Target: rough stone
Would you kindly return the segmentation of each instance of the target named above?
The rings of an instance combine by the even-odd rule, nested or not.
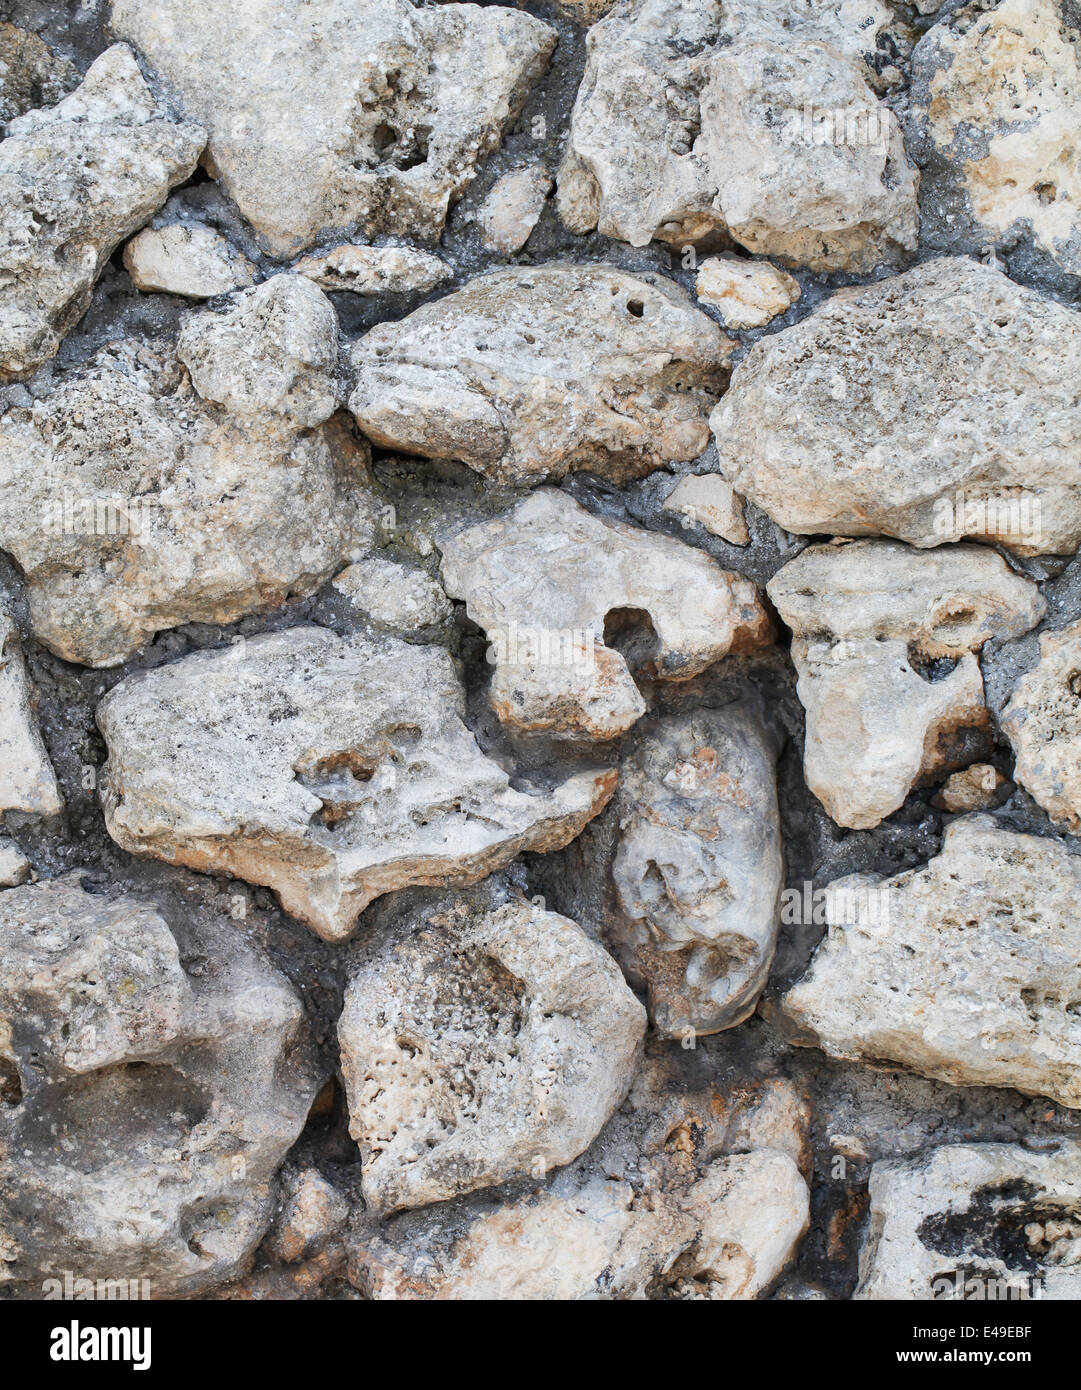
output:
[[[446,621],[454,610],[440,584],[425,572],[378,556],[374,556],[350,566],[333,579],[334,587],[349,599],[355,608],[367,614],[376,624],[404,634],[413,634]]]
[[[85,313],[96,280],[116,247],[149,219],[165,201],[171,187],[191,174],[205,139],[201,128],[174,122],[155,103],[127,46],[115,45],[94,61],[78,89],[54,106],[30,111],[9,121],[0,148],[0,380],[26,374],[55,355],[64,336]]]
[[[453,276],[452,268],[437,256],[405,246],[376,246],[345,244],[323,254],[304,258],[293,269],[326,290],[351,292],[361,295],[396,294],[429,291]]]
[[[641,246],[654,238],[680,246],[725,233],[749,250],[820,270],[867,270],[915,251],[918,226],[916,173],[906,159],[900,127],[893,113],[879,104],[856,53],[870,45],[885,13],[877,2],[864,7],[867,23],[852,25],[859,6],[832,4],[774,6],[757,0],[723,6],[716,0],[641,0],[620,6],[588,32],[586,72],[571,117],[570,135],[558,177],[560,214],[572,233],[599,232]]]
[[[0,603],[0,815],[12,811],[46,816],[58,813],[63,807],[55,775],[44,746],[33,710],[33,693],[26,671],[17,629],[9,611]]]
[[[1081,828],[1081,715],[1077,704],[1081,689],[1081,621],[1065,629],[1041,634],[1039,640],[1040,659],[1033,669],[1021,677],[999,720],[1012,745],[1016,759],[1014,776],[1059,825],[1073,834]]]
[[[63,1281],[66,1270],[88,1280],[148,1281],[152,1297],[194,1293],[240,1271],[257,1246],[271,1218],[270,1181],[303,1124],[318,1083],[300,1000],[282,976],[225,923],[197,923],[142,899],[86,892],[79,874],[0,893],[0,1123],[0,1285],[30,1283],[41,1298],[44,1279]]]
[[[119,339],[56,377],[29,406],[15,403],[0,418],[0,545],[11,553],[28,579],[31,621],[37,638],[66,660],[104,667],[125,660],[155,631],[194,621],[225,623],[316,588],[331,574],[369,549],[377,524],[366,450],[340,419],[308,430],[277,410],[294,409],[310,424],[334,408],[334,389],[329,377],[294,357],[304,321],[281,317],[262,326],[246,315],[249,334],[232,353],[225,348],[236,309],[202,329],[190,322],[183,339],[202,388],[228,399],[239,415],[198,397],[169,340]]]
[[[681,1299],[748,1300],[769,1288],[792,1257],[808,1223],[808,1190],[793,1160],[783,1153],[768,1151],[716,1159],[701,1178],[676,1191],[639,1195],[629,1184],[597,1178],[577,1186],[567,1182],[492,1210],[479,1210],[457,1241],[436,1243],[395,1229],[363,1229],[352,1243],[350,1277],[370,1297],[381,1300],[572,1300],[666,1298]]]
[[[553,29],[530,15],[505,7],[461,4],[415,7],[406,0],[244,0],[224,10],[217,0],[112,0],[112,24],[118,35],[131,41],[165,80],[187,114],[209,132],[207,165],[276,257],[308,248],[325,230],[358,228],[364,237],[403,235],[438,240],[450,202],[459,196],[519,110],[532,83],[543,73],[557,37]]]
[[[486,249],[505,255],[512,255],[525,245],[537,222],[552,186],[552,178],[542,164],[533,164],[503,175],[489,192],[476,215]]]
[[[279,1210],[265,1245],[268,1253],[286,1264],[296,1264],[316,1257],[343,1232],[349,1213],[349,1204],[337,1188],[314,1168],[291,1169],[283,1175]]]
[[[779,898],[784,868],[774,770],[777,748],[751,707],[737,705],[654,719],[639,725],[621,762],[619,787],[612,807],[621,829],[612,874],[624,920],[612,928],[630,979],[648,986],[652,1021],[659,1034],[670,1037],[713,1033],[742,1022],[754,1009],[769,972],[777,937]]]
[[[773,630],[755,586],[682,542],[591,514],[563,492],[540,488],[503,517],[467,529],[442,543],[442,580],[449,596],[465,600],[467,615],[486,631],[492,664],[491,701],[500,719],[521,730],[546,730],[573,737],[609,738],[626,731],[646,710],[632,670],[657,679],[687,680],[724,656],[769,645]]]
[[[1076,1020],[1081,1004],[1081,933],[1075,908],[1081,886],[1081,861],[1057,841],[1001,829],[992,817],[976,815],[956,819],[946,829],[941,853],[925,865],[880,882],[865,874],[834,881],[826,915],[831,927],[804,977],[784,998],[784,1012],[834,1057],[903,1067],[955,1085],[1010,1086],[1026,1094],[1047,1096],[1068,1108],[1081,1108],[1081,1037]]]
[[[110,752],[101,776],[107,830],[123,848],[205,871],[225,872],[273,888],[285,909],[329,941],[349,937],[361,911],[377,896],[412,884],[457,885],[474,883],[524,851],[560,849],[604,806],[614,787],[614,773],[578,772],[547,793],[513,789],[509,774],[483,754],[463,721],[464,698],[449,655],[441,648],[410,645],[393,637],[342,639],[324,628],[304,627],[254,637],[231,650],[199,653],[119,682],[98,706],[97,718]]]
[[[723,476],[787,530],[802,534],[889,535],[924,548],[969,537],[997,541],[1019,554],[1072,553],[1081,541],[1081,423],[1075,384],[1081,372],[1081,315],[964,257],[931,261],[897,277],[837,292],[807,319],[760,340],[735,370],[729,390],[711,417]]]
[[[0,845],[0,887],[7,888],[17,886],[26,882],[31,876],[31,865],[25,855],[11,841],[1,840]]]
[[[999,554],[976,546],[958,546],[926,555],[894,542],[861,541],[811,547],[781,569],[766,588],[782,619],[793,629],[792,658],[798,674],[798,695],[806,711],[804,770],[807,785],[838,824],[861,829],[872,827],[901,806],[912,787],[973,758],[966,731],[985,732],[990,728],[977,652],[988,639],[1015,637],[1037,625],[1047,607],[1034,582],[1012,572]]]
[[[525,902],[478,903],[449,899],[382,934],[351,974],[338,1031],[350,1113],[350,1132],[361,1149],[363,1196],[368,1209],[385,1214],[452,1198],[521,1175],[541,1175],[576,1158],[589,1145],[628,1091],[646,1024],[645,1011],[625,983],[614,961],[569,919]]]
[[[991,764],[977,763],[951,774],[934,800],[934,804],[953,814],[966,813],[991,809],[999,798],[1000,789],[1009,785],[1002,774]]]
[[[685,517],[688,523],[700,525],[710,533],[737,545],[747,545],[750,538],[744,515],[743,503],[727,481],[716,474],[684,475],[668,495],[664,507]]]
[[[123,263],[137,289],[147,292],[162,292],[197,299],[209,298],[253,285],[254,268],[248,259],[234,250],[220,233],[203,224],[177,222],[139,232],[124,248]]]
[[[742,329],[762,327],[800,298],[801,289],[794,277],[764,261],[749,260],[732,255],[710,257],[701,263],[696,278],[696,293],[699,300],[717,308],[725,328]]]
[[[491,480],[513,483],[560,477],[572,469],[587,469],[620,482],[650,472],[669,460],[696,458],[710,441],[705,417],[722,389],[733,344],[675,283],[658,276],[640,277],[606,266],[512,267],[476,278],[463,289],[418,309],[403,320],[379,324],[355,345],[353,359],[358,381],[348,404],[362,429],[377,444],[426,457],[460,460]]]
[[[910,1159],[879,1162],[871,1170],[869,1223],[860,1254],[858,1300],[1077,1300],[1081,1295],[1081,1144],[1063,1140],[1053,1152],[1036,1153],[1014,1144],[947,1144]]]
[[[1044,261],[1072,278],[1081,276],[1081,154],[1075,137],[1081,115],[1081,61],[1077,41],[1077,16],[1055,0],[1005,0],[961,29],[945,21],[932,26],[912,54],[911,147],[923,170],[922,199],[928,244],[950,250],[1015,249],[1019,242],[1030,242]]]
[[[37,35],[9,23],[0,23],[0,123],[4,123],[32,109],[54,105],[79,82],[79,75],[73,65],[50,51]]]

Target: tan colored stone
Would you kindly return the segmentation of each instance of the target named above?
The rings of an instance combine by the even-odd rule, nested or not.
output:
[[[766,262],[731,256],[710,257],[701,263],[696,278],[696,292],[699,300],[717,308],[726,328],[741,329],[762,327],[800,298],[801,290],[798,282],[790,275]]]
[[[146,292],[163,292],[197,299],[208,298],[253,285],[254,267],[244,256],[234,250],[220,233],[203,224],[178,222],[140,232],[124,247],[123,262],[136,288]]]
[[[683,476],[668,495],[664,505],[665,510],[674,511],[685,517],[688,524],[699,524],[710,533],[737,545],[747,545],[750,539],[745,519],[742,501],[725,479],[715,474]]]
[[[1078,702],[1081,695],[1081,621],[1064,629],[1040,634],[1040,659],[1033,669],[1021,677],[999,720],[1012,745],[1016,759],[1014,776],[1058,825],[1074,834],[1081,828],[1081,710]]]

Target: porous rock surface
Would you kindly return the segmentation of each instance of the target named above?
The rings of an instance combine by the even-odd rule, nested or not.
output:
[[[688,679],[730,652],[754,650],[770,641],[771,625],[755,586],[680,542],[597,517],[559,491],[539,489],[505,516],[459,533],[443,544],[441,575],[448,595],[465,600],[467,614],[488,634],[492,664],[491,701],[500,718],[519,729],[603,739],[625,732],[647,708],[627,661],[614,644],[620,618],[647,615],[652,631],[636,662],[657,679]]]
[[[880,260],[896,261],[915,250],[917,238],[917,174],[906,156],[897,117],[877,101],[860,56],[885,14],[881,4],[774,4],[759,0],[730,4],[714,0],[628,0],[589,30],[585,76],[572,112],[570,134],[559,176],[560,212],[569,230],[581,234],[593,229],[641,247],[654,237],[681,247],[723,232],[753,252],[821,270],[871,270]]]
[[[206,139],[198,124],[176,122],[154,101],[129,48],[119,43],[100,55],[77,89],[55,105],[31,110],[8,121],[0,148],[0,381],[27,374],[56,353],[64,336],[86,311],[95,282],[114,249],[163,205],[171,188],[191,173]]]
[[[696,458],[708,443],[707,413],[721,390],[733,345],[675,284],[656,275],[647,280],[606,266],[515,267],[488,274],[399,321],[377,325],[352,350],[357,382],[348,404],[364,433],[378,444],[431,458],[461,460],[491,480],[512,482],[561,477],[570,470],[586,468],[619,481],[652,471],[668,460]]]
[[[738,705],[640,723],[622,760],[614,811],[619,821],[619,840],[612,871],[624,922],[613,929],[630,976],[648,985],[652,1018],[662,1036],[712,1033],[742,1022],[753,1010],[768,974],[776,941],[783,860],[774,771],[777,748],[755,709]]]
[[[304,257],[293,268],[325,290],[346,291],[361,295],[394,294],[431,290],[453,275],[451,267],[435,255],[406,247],[344,244],[322,254]]]
[[[361,1148],[363,1197],[369,1210],[386,1213],[438,1202],[524,1174],[542,1174],[577,1157],[591,1142],[631,1086],[646,1018],[611,957],[568,919],[525,902],[487,903],[448,899],[382,935],[350,974],[338,1030],[352,1135]]]
[[[615,778],[605,771],[579,772],[545,793],[516,790],[504,769],[483,754],[462,719],[464,699],[451,660],[443,648],[410,645],[393,637],[340,639],[326,628],[302,627],[252,638],[227,651],[202,653],[122,682],[99,704],[97,718],[110,752],[103,774],[103,800],[108,831],[122,847],[207,871],[224,871],[274,889],[286,910],[330,941],[349,937],[363,908],[380,894],[414,884],[468,884],[503,866],[523,849],[550,850],[563,846],[607,803]]]
[[[178,338],[121,338],[60,373],[32,401],[14,403],[0,417],[0,542],[17,560],[28,581],[31,619],[36,636],[64,659],[103,667],[121,662],[158,630],[191,621],[225,622],[315,588],[338,568],[368,551],[374,533],[375,505],[368,487],[368,451],[341,420],[329,420],[336,407],[336,319],[322,292],[306,280],[284,275],[244,293],[222,313],[195,311]]]
[[[945,1145],[913,1159],[880,1162],[870,1172],[870,1216],[860,1255],[860,1283],[853,1297],[863,1300],[913,1300],[990,1298],[1023,1301],[1043,1298],[1075,1301],[1081,1294],[1081,1145],[1064,1140],[1051,1153],[1032,1152],[1013,1144]]]
[[[1053,1099],[1071,1109],[1081,1108],[1081,970],[1078,965],[1081,936],[1074,907],[1081,882],[1081,861],[1056,841],[999,828],[993,818],[976,815],[957,819],[946,830],[942,851],[925,865],[875,885],[864,879],[842,881],[851,891],[852,911],[839,893],[829,910],[830,929],[805,976],[783,999],[786,1013],[832,1055],[899,1066],[958,1085],[1002,1085]],[[861,909],[859,889],[879,888],[879,911]]]
[[[449,3],[426,8],[401,0],[251,0],[224,8],[214,0],[112,0],[112,29],[135,47],[164,80],[187,116],[207,129],[207,165],[275,256],[307,248],[324,229],[358,229],[364,236],[401,234],[438,239],[450,202],[462,192],[546,66],[557,36],[549,26],[528,14],[507,7]],[[297,120],[297,93],[303,93],[304,119]]]
[[[1078,701],[1081,694],[1081,624],[1075,623],[1066,629],[1041,633],[1039,641],[1039,659],[1033,669],[1020,678],[1001,716],[1001,726],[1010,740],[1016,757],[1014,776],[1060,826],[1074,834],[1081,828],[1081,721]]]
[[[756,343],[734,372],[730,388],[711,417],[722,476],[787,530],[801,534],[888,535],[925,548],[965,538],[996,540],[1020,554],[1071,553],[1081,539],[1081,482],[1076,381],[1081,368],[1081,314],[963,256],[932,260],[900,276],[840,291],[807,318]]]
[[[253,282],[253,267],[249,261],[231,248],[226,238],[212,228],[198,223],[172,222],[157,228],[147,228],[137,234],[124,248],[123,261],[135,287],[143,291],[175,294],[195,299],[205,299],[251,286]]]
[[[978,653],[988,639],[1016,637],[1038,624],[1047,607],[1034,582],[1012,572],[999,554],[974,546],[955,546],[926,555],[895,542],[862,541],[810,547],[776,574],[766,589],[782,618],[793,630],[792,659],[798,674],[798,694],[806,712],[804,772],[809,787],[840,826],[870,828],[901,806],[913,785],[967,760],[966,732],[978,734],[989,726]]]
[[[61,795],[35,717],[33,691],[27,675],[17,628],[10,612],[0,604],[0,816],[11,811],[51,816],[61,810]]]
[[[89,893],[78,873],[0,893],[0,1079],[0,1287],[31,1282],[40,1292],[46,1279],[147,1280],[155,1296],[187,1295],[230,1277],[249,1260],[271,1220],[270,1180],[304,1123],[319,1081],[301,1001],[283,976],[243,940],[231,923],[197,927],[142,897]]]

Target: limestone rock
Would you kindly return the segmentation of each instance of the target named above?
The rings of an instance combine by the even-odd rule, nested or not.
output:
[[[390,637],[342,639],[324,628],[302,627],[252,638],[232,650],[199,653],[121,681],[98,706],[97,717],[110,753],[101,778],[107,830],[123,848],[205,871],[226,873],[273,888],[285,909],[330,941],[350,936],[359,913],[380,894],[415,884],[467,884],[481,879],[525,850],[561,849],[601,809],[613,791],[614,774],[581,771],[546,793],[515,790],[506,771],[483,755],[463,720],[464,698],[450,658],[442,648],[415,646]]]
[[[477,217],[485,247],[502,255],[511,255],[525,245],[539,218],[552,185],[552,178],[541,164],[533,164],[503,175],[491,189],[477,213]]]
[[[766,588],[782,619],[793,629],[792,658],[798,674],[797,692],[806,712],[804,771],[808,785],[837,824],[865,830],[897,810],[915,784],[965,760],[964,730],[986,730],[989,725],[977,652],[988,639],[1017,636],[1038,624],[1047,606],[1033,581],[1014,574],[995,551],[964,545],[925,555],[894,542],[863,542],[811,547],[781,569]]]
[[[112,28],[134,44],[172,89],[187,116],[205,126],[209,134],[207,165],[275,256],[292,254],[312,244],[323,230],[358,228],[365,237],[387,234],[439,239],[449,204],[469,184],[480,160],[498,146],[502,132],[518,113],[529,88],[544,70],[556,39],[555,31],[530,15],[505,7],[461,4],[415,7],[407,0],[244,0],[224,10],[217,0],[112,0]]]
[[[490,699],[500,719],[521,730],[547,730],[574,737],[609,738],[626,731],[646,709],[632,673],[632,666],[656,679],[688,679],[730,652],[744,652],[769,644],[772,628],[755,586],[682,542],[591,514],[564,493],[540,488],[503,517],[474,526],[444,542],[441,574],[448,595],[465,600],[467,615],[487,632],[494,668]],[[643,622],[651,629],[644,641],[637,640]]]
[[[453,276],[452,268],[437,256],[405,246],[376,246],[345,244],[323,254],[304,258],[295,265],[294,270],[328,291],[347,291],[361,295],[394,294],[429,291]]]
[[[234,250],[220,233],[203,224],[176,222],[141,231],[126,245],[123,255],[124,265],[137,289],[148,292],[162,292],[197,299],[209,298],[253,285],[254,266],[243,256]]]
[[[17,629],[9,612],[0,604],[0,815],[12,811],[41,815],[54,815],[62,809],[62,803],[55,775],[43,743],[32,708],[32,691],[25,668]]]
[[[734,256],[715,256],[701,262],[696,279],[696,293],[699,300],[717,308],[726,327],[733,329],[742,329],[762,327],[800,298],[801,289],[794,277],[764,261],[749,260]]]
[[[387,1229],[363,1229],[353,1241],[350,1263],[351,1278],[368,1296],[380,1300],[559,1300],[642,1299],[648,1295],[674,1299],[751,1300],[770,1287],[792,1257],[808,1223],[808,1189],[791,1157],[766,1149],[754,1154],[721,1158],[712,1163],[701,1178],[676,1191],[644,1195],[625,1183],[596,1178],[579,1185],[557,1183],[537,1196],[524,1197],[493,1210],[477,1210],[460,1236],[436,1226],[431,1234],[401,1218]]]
[[[203,329],[190,322],[183,338],[202,388],[228,399],[241,415],[199,398],[167,339],[120,338],[79,365],[58,373],[30,406],[14,405],[0,416],[0,544],[14,556],[27,578],[34,635],[64,659],[102,667],[123,661],[156,631],[189,622],[226,623],[295,594],[312,593],[327,577],[368,550],[377,525],[366,451],[339,419],[309,430],[278,410],[295,410],[309,423],[334,408],[333,382],[294,355],[313,350],[302,331],[311,321],[283,314],[262,324],[247,316],[248,337],[233,351],[224,350],[235,309]]]
[[[934,800],[935,805],[953,814],[966,813],[991,809],[995,804],[1000,789],[1006,784],[1006,780],[992,764],[978,763],[951,774]]]
[[[343,1230],[349,1214],[348,1203],[341,1193],[317,1169],[305,1167],[288,1171],[283,1177],[280,1209],[266,1243],[269,1254],[287,1264],[295,1264],[319,1255]]]
[[[17,886],[26,882],[31,875],[31,867],[28,859],[11,841],[0,841],[0,887],[6,888]]]
[[[412,568],[378,556],[373,556],[345,568],[334,580],[334,587],[376,623],[404,634],[412,634],[443,622],[450,617],[453,608],[441,586],[423,570]]]
[[[809,1030],[830,1055],[856,1061],[880,1061],[957,1085],[1011,1086],[1025,1093],[1046,1096],[1069,1108],[1081,1108],[1081,1034],[1076,1023],[1081,991],[1081,932],[1075,908],[1081,886],[1081,862],[1056,841],[1000,829],[991,817],[975,815],[954,820],[946,830],[941,853],[924,866],[883,881],[837,880],[826,912],[831,927],[803,979],[784,997],[784,1012],[801,1027]],[[859,890],[876,889],[875,912],[862,902]]]
[[[1015,1144],[946,1144],[910,1159],[878,1162],[870,1172],[870,1220],[860,1254],[858,1300],[974,1299],[995,1301],[1040,1299],[1077,1300],[1081,1293],[1081,1144],[1063,1140],[1053,1152],[1035,1153]]]
[[[42,1297],[42,1281],[72,1271],[89,1280],[148,1280],[153,1297],[191,1293],[237,1273],[255,1249],[270,1219],[269,1181],[302,1127],[317,1084],[301,1002],[283,977],[242,940],[234,925],[202,921],[139,899],[85,891],[79,874],[0,893],[0,1075],[6,1079],[0,1113],[0,1285],[30,1283]]]
[[[85,312],[96,280],[116,246],[149,219],[165,201],[170,188],[191,174],[205,139],[202,130],[193,125],[175,123],[157,107],[127,46],[115,45],[95,60],[78,89],[54,106],[31,111],[8,122],[6,138],[0,144],[0,380],[28,373],[55,354],[64,336]]]
[[[1020,554],[1070,553],[1081,543],[1081,421],[1075,384],[1081,372],[1081,315],[1016,284],[994,269],[959,257],[928,262],[900,276],[838,292],[807,319],[758,341],[734,372],[730,388],[711,418],[723,476],[787,530],[801,534],[890,535],[922,548],[970,537],[998,541]]]
[[[705,415],[721,390],[733,345],[676,285],[660,276],[640,277],[606,266],[513,267],[476,278],[463,289],[420,308],[402,320],[379,324],[357,343],[352,355],[358,382],[348,404],[362,429],[376,444],[427,457],[460,460],[491,480],[513,483],[561,477],[571,469],[588,469],[618,481],[643,475],[672,459],[694,459],[709,443]]]
[[[53,106],[79,82],[78,72],[72,64],[52,53],[37,35],[9,23],[0,23],[0,125],[34,108]]]
[[[368,1208],[382,1214],[442,1201],[522,1175],[542,1173],[572,1161],[589,1145],[628,1091],[646,1022],[644,1010],[625,983],[614,961],[569,919],[524,902],[478,903],[449,899],[383,933],[350,975],[339,1032],[352,1135],[361,1148],[363,1197]]]
[[[912,57],[912,150],[925,170],[921,194],[930,245],[981,251],[990,246],[1011,250],[1029,241],[1044,261],[1072,278],[1081,276],[1081,157],[1075,137],[1081,115],[1081,59],[1077,45],[1076,17],[1055,0],[1004,0],[962,29],[947,22],[934,25],[917,44]]]
[[[1036,666],[1020,679],[999,721],[1011,742],[1016,759],[1014,776],[1058,824],[1073,834],[1081,828],[1081,718],[1077,701],[1081,691],[1081,621],[1062,630],[1042,633],[1039,640],[1040,658]]]
[[[668,495],[663,508],[683,515],[690,524],[699,524],[710,533],[737,545],[747,545],[750,538],[744,515],[743,504],[728,482],[716,474],[685,475]]]
[[[337,407],[336,373],[338,344],[338,319],[327,297],[307,278],[283,274],[236,295],[230,305],[220,313],[208,311],[189,316],[178,339],[177,356],[189,368],[193,385],[203,399],[220,404],[236,416],[282,415],[303,430],[325,422]]]
[[[820,270],[866,270],[915,250],[918,224],[915,171],[906,160],[901,130],[893,113],[879,104],[856,54],[871,46],[886,11],[875,0],[868,6],[828,4],[778,6],[757,0],[723,6],[715,0],[640,0],[621,6],[589,30],[585,75],[573,110],[569,140],[558,177],[562,220],[575,234],[594,230],[641,246],[656,238],[679,246],[725,232],[749,250]]]
[[[777,937],[779,897],[784,870],[774,769],[777,749],[752,708],[735,705],[651,720],[639,725],[621,762],[619,787],[613,807],[621,828],[612,874],[625,922],[614,928],[630,977],[647,983],[654,1026],[663,1035],[709,1034],[742,1022],[753,1010],[768,975]]]

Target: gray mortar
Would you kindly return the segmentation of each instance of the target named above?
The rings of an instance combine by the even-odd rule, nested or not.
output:
[[[663,1059],[673,1094],[709,1086],[726,1094],[777,1072],[804,1086],[812,1104],[812,1224],[795,1265],[772,1293],[775,1298],[848,1297],[854,1289],[870,1162],[950,1142],[1007,1141],[1040,1147],[1079,1130],[1081,1115],[1007,1089],[953,1087],[898,1072],[836,1062],[816,1050],[793,1045],[777,1018],[775,999],[802,971],[825,929],[808,924],[782,928],[774,968],[757,1015],[732,1031],[698,1040],[694,1050],[650,1038],[649,1053]],[[99,699],[127,674],[262,631],[312,622],[345,634],[366,625],[329,583],[313,596],[223,627],[193,624],[160,634],[123,666],[94,671],[64,663],[35,642],[28,628],[24,584],[14,563],[0,554],[0,587],[13,603],[38,701],[42,732],[64,793],[65,811],[48,822],[9,817],[4,827],[44,879],[78,867],[104,889],[142,893],[197,924],[224,916],[269,954],[302,993],[328,1073],[337,1065],[334,1028],[351,950],[325,944],[282,912],[271,893],[225,876],[199,874],[123,853],[107,836],[93,781],[106,753],[93,716]],[[471,216],[500,173],[539,157],[554,175],[584,60],[584,31],[543,2],[523,6],[558,29],[559,41],[550,72],[531,96],[513,129],[452,212],[439,252],[454,267],[455,277],[433,294],[371,298],[333,293],[346,345],[378,321],[398,318],[495,266],[574,260],[665,273],[693,293],[693,270],[683,267],[680,254],[657,244],[639,250],[600,236],[574,237],[562,228],[550,199],[524,251],[508,259],[484,253]],[[920,864],[939,851],[946,816],[932,806],[933,786],[914,791],[900,810],[871,832],[836,827],[801,777],[803,720],[783,626],[779,647],[757,659],[729,660],[680,690],[644,689],[652,709],[725,702],[752,688],[760,692],[784,743],[778,770],[787,885],[824,884],[860,870],[887,876]],[[791,537],[749,504],[750,545],[735,547],[661,510],[676,475],[711,467],[712,444],[703,456],[620,489],[590,475],[571,475],[562,486],[589,509],[685,540],[761,585],[815,537]],[[416,533],[439,534],[501,511],[521,494],[489,487],[467,468],[376,454],[374,471],[396,523],[387,536],[388,554],[437,570],[438,556],[417,550]],[[483,748],[535,782],[556,781],[576,766],[618,760],[619,743],[581,748],[552,739],[508,736],[488,706],[485,641],[459,605],[446,629],[426,635],[446,644],[458,661],[468,694],[469,721]],[[522,856],[505,874],[509,884],[578,920],[592,936],[604,940],[615,825],[607,812],[560,854]],[[97,287],[90,310],[62,347],[55,364],[67,366],[124,333],[174,331],[188,304],[169,296],[136,293],[116,254]],[[109,43],[102,1],[0,0],[0,16],[33,30],[82,71]],[[340,1084],[331,1111],[311,1120],[292,1156],[315,1164],[359,1205],[359,1156],[348,1134]],[[261,252],[228,198],[199,171],[176,196],[190,213],[216,225],[268,275],[282,267]],[[903,120],[907,106],[908,59],[918,34],[969,6],[948,0],[933,17],[896,3],[896,24],[880,39],[878,67],[898,66],[905,78],[887,97]],[[1059,628],[1081,617],[1081,560],[1016,562],[1008,562],[1039,580],[1050,606],[1041,630]],[[634,1183],[641,1125],[625,1105],[574,1168],[583,1173],[620,1171]],[[1010,644],[989,644],[982,659],[990,707],[1000,710],[1018,676],[1035,661],[1037,633]],[[758,338],[802,319],[840,285],[881,278],[797,272],[802,298],[765,329],[737,333],[738,359]],[[931,191],[921,201],[926,228],[916,260],[974,250]],[[403,1231],[424,1231],[484,1202],[496,1204],[538,1184],[533,1179],[458,1202],[393,1218]],[[995,813],[1005,826],[1060,839],[1071,852],[1081,852],[1081,841],[1058,834],[1030,798],[1017,789]],[[1078,295],[1025,247],[1022,236],[1007,258],[1011,277],[1068,301]],[[408,890],[377,901],[361,919],[361,940],[389,915],[440,895]],[[869,1161],[845,1160],[840,1177],[831,1135],[859,1135]],[[49,364],[28,382],[0,391],[0,405],[48,381]],[[1009,776],[1013,755],[997,734],[990,760]],[[328,1296],[357,1297],[341,1283]]]

